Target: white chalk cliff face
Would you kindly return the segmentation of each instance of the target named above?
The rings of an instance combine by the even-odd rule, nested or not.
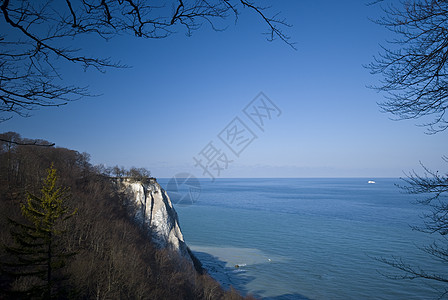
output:
[[[165,190],[157,183],[155,179],[148,180],[148,182],[134,182],[128,179],[118,180],[119,187],[125,194],[130,199],[135,202],[137,209],[136,220],[142,224],[145,224],[150,231],[152,236],[152,240],[161,248],[168,248],[178,252],[189,260],[191,260],[183,235],[180,228],[177,214]]]

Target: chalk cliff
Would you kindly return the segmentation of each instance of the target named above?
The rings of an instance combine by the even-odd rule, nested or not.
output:
[[[172,249],[177,252],[189,260],[191,259],[187,246],[180,228],[177,214],[166,191],[153,178],[143,181],[135,181],[126,178],[117,180],[120,190],[124,193],[125,197],[133,201],[136,207],[136,211],[135,218],[141,225],[145,225],[149,230],[153,240],[159,247]]]

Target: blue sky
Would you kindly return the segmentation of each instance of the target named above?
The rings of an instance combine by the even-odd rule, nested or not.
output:
[[[227,31],[215,32],[206,26],[187,38],[182,31],[166,39],[146,40],[123,36],[107,42],[94,40],[84,41],[83,47],[94,53],[109,56],[133,67],[126,69],[110,69],[104,74],[89,70],[85,71],[69,66],[63,78],[77,84],[90,86],[90,90],[100,96],[80,100],[63,107],[36,110],[30,118],[15,118],[0,125],[1,131],[17,131],[24,137],[46,139],[60,146],[91,154],[92,163],[98,164],[146,167],[157,177],[170,177],[180,172],[188,172],[198,177],[207,177],[199,167],[194,167],[194,159],[210,142],[232,162],[215,177],[401,177],[404,171],[420,170],[419,161],[431,168],[440,169],[447,144],[446,132],[431,136],[424,134],[424,129],[416,126],[416,121],[391,121],[388,115],[380,113],[377,104],[384,96],[365,87],[379,80],[363,68],[380,49],[379,44],[392,37],[389,32],[368,20],[379,15],[379,7],[366,6],[364,1],[278,1],[273,4],[273,9],[279,11],[293,27],[286,31],[296,43],[297,52],[281,41],[267,42],[262,33],[267,28],[255,14],[245,9],[236,25],[229,21]],[[235,117],[239,117],[258,137],[237,157],[216,137]],[[263,133],[241,111],[262,91],[281,111],[281,115],[266,121]]]

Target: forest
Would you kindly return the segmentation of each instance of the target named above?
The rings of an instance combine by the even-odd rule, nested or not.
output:
[[[203,270],[168,249],[158,249],[152,242],[148,233],[135,223],[131,216],[134,209],[132,202],[119,192],[110,177],[110,172],[102,166],[95,166],[90,163],[88,154],[56,146],[47,141],[27,139],[12,131],[0,135],[0,299],[243,299],[235,289],[225,290]],[[134,168],[130,173],[147,174],[145,169]],[[121,167],[120,172],[126,172]]]

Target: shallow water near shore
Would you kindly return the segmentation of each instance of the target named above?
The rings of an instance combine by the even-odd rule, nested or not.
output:
[[[441,264],[436,262],[417,247],[428,244],[432,240],[430,236],[411,230],[410,225],[421,224],[420,215],[424,208],[411,203],[416,196],[403,194],[393,183],[400,183],[400,179],[377,179],[375,184],[367,184],[368,179],[219,179],[213,183],[208,180],[200,180],[202,192],[199,199],[192,205],[175,205],[186,242],[201,261],[210,274],[225,287],[233,286],[243,294],[250,294],[267,299],[436,299],[440,294],[438,284],[421,280],[390,280],[383,274],[397,274],[394,269],[376,260],[381,257],[401,257],[412,265],[418,265],[436,272],[444,272]],[[159,180],[163,187],[167,180]]]

